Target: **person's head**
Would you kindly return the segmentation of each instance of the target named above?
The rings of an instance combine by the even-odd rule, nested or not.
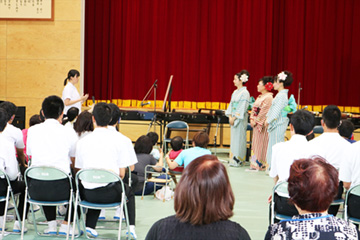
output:
[[[43,122],[41,119],[39,114],[36,114],[32,116],[29,121],[29,125],[30,127],[40,123]]]
[[[293,81],[293,76],[291,72],[287,71],[281,71],[274,80],[274,89],[277,90],[282,87],[287,87],[291,85]]]
[[[66,85],[68,80],[70,81],[70,80],[74,81],[75,80],[74,84],[75,83],[77,83],[78,79],[80,76],[80,74],[78,70],[72,69],[68,72],[67,78],[64,81],[64,86]]]
[[[194,145],[198,147],[207,148],[207,146],[209,142],[209,137],[207,133],[203,131],[200,131],[196,133],[193,137],[193,141]]]
[[[273,88],[273,78],[270,76],[265,76],[260,79],[259,79],[257,87],[257,91],[261,93],[268,91],[271,91]]]
[[[71,122],[75,120],[75,119],[78,115],[79,113],[79,109],[75,107],[71,107],[67,112],[66,116],[66,120],[62,122],[64,123],[62,124],[66,124],[67,122]]]
[[[147,134],[147,135],[151,140],[153,146],[157,144],[159,137],[157,133],[155,132],[150,132],[148,133]]]
[[[92,115],[91,113],[87,111],[84,111],[79,114],[79,115],[76,122],[74,124],[74,129],[75,131],[80,137],[83,132],[90,132],[94,130],[94,128],[92,119]]]
[[[338,171],[330,164],[326,162],[326,160],[316,155],[315,157],[307,159],[302,159],[294,161],[290,168],[290,175],[288,179],[288,190],[290,197],[290,201],[303,210],[311,212],[323,212],[327,210],[338,192],[338,187],[339,183],[338,176]]]
[[[135,143],[134,148],[136,154],[142,154],[140,153],[146,154],[150,154],[152,150],[153,147],[151,139],[147,136],[143,135],[137,139]]]
[[[7,115],[7,122],[8,122],[13,119],[16,113],[17,109],[16,105],[14,103],[6,101],[5,101],[0,104],[0,108],[4,109],[6,111]]]
[[[192,161],[185,169],[175,191],[174,205],[176,216],[180,221],[189,223],[193,225],[202,225],[211,223],[222,220],[226,220],[233,215],[233,208],[235,199],[232,190],[226,168],[214,155],[204,155]]]
[[[101,102],[102,103],[98,103],[95,105],[92,113],[95,120],[97,126],[104,127],[108,125],[111,120],[112,112],[111,114],[111,109],[108,105],[107,103]]]
[[[291,129],[292,130],[293,129],[296,135],[297,134],[298,134],[306,136],[310,134],[311,134],[315,125],[315,117],[309,111],[305,110],[299,110],[292,114],[292,115],[290,119]]]
[[[338,129],[339,130],[339,134],[343,137],[349,139],[352,137],[354,130],[355,130],[354,125],[351,121],[347,120],[343,120]]]
[[[176,137],[172,138],[170,144],[171,146],[174,151],[178,151],[183,148],[183,138],[179,136],[174,136]]]
[[[121,112],[119,108],[116,104],[112,103],[108,104],[109,108],[110,107],[112,115],[111,118],[111,120],[108,125],[112,126],[116,124],[119,120],[121,115]]]
[[[325,125],[328,129],[335,129],[339,127],[341,118],[341,112],[339,108],[337,106],[333,105],[327,105],[323,111],[322,116],[322,120]]]
[[[0,108],[0,132],[4,132],[2,131],[4,130],[6,126],[8,121],[7,122],[8,115],[5,109]]]
[[[43,114],[46,119],[59,119],[59,117],[63,115],[64,105],[64,104],[63,100],[59,97],[55,95],[53,95],[44,99],[43,103],[42,104],[42,110]]]
[[[238,87],[242,85],[245,85],[248,80],[250,76],[249,72],[246,70],[242,70],[242,71],[234,75],[234,79],[233,81],[235,86]]]

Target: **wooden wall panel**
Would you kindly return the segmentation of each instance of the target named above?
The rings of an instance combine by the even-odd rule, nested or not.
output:
[[[5,59],[1,59],[0,57],[0,100],[4,100],[6,97],[6,65],[7,63]]]
[[[55,6],[57,11],[55,13],[55,21],[67,21],[71,20],[76,21],[80,21],[81,19],[81,1],[77,0],[76,1],[72,0],[60,0],[62,1],[57,0]]]
[[[0,21],[0,59],[5,59],[6,57],[6,40],[7,34],[6,36],[6,31],[7,25],[6,27],[5,21]],[[0,70],[1,72],[1,67]]]

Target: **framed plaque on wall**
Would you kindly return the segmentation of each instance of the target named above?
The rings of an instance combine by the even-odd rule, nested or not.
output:
[[[0,0],[0,20],[33,20],[54,21],[54,0]]]

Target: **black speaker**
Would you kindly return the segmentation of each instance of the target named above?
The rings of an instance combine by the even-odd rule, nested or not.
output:
[[[25,121],[26,111],[26,107],[22,106],[18,106],[20,107],[17,107],[17,111],[15,115],[15,117],[12,123],[12,125],[21,129],[25,129]]]

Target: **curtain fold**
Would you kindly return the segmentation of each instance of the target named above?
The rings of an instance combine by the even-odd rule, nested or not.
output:
[[[290,92],[297,99],[299,82],[302,84],[301,105],[321,105],[334,104],[344,106],[359,106],[360,96],[357,91],[360,87],[360,83],[357,79],[360,66],[360,1],[352,0],[343,1],[333,0],[193,0],[87,0],[85,7],[85,54],[84,91],[97,99],[107,100],[118,99],[141,100],[156,79],[158,79],[157,100],[163,100],[170,75],[174,75],[172,100],[194,102],[229,102],[231,94],[235,88],[232,81],[234,74],[246,68],[250,73],[250,79],[247,86],[251,96],[258,97],[256,89],[259,78],[266,75],[274,75],[283,70],[290,70],[294,76],[294,81],[290,88]],[[152,94],[149,99],[154,99]]]

